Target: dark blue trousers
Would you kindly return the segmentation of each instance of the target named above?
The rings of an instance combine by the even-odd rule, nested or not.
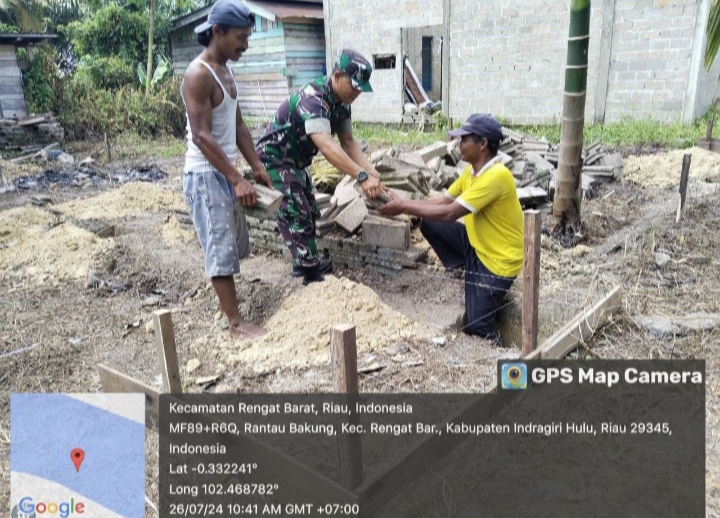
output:
[[[465,226],[457,222],[450,223],[424,220],[420,224],[421,232],[447,269],[465,268],[465,276],[466,333],[488,339],[499,344],[499,336],[493,325],[497,312],[513,282],[515,277],[500,277],[491,273],[479,259],[475,250],[470,243]]]

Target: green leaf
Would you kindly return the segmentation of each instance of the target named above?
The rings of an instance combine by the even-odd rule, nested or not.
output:
[[[137,68],[137,73],[139,80],[140,84],[144,87],[145,87],[147,81],[147,77],[146,72],[142,63],[138,63]]]
[[[720,0],[714,0],[710,10],[707,28],[706,30],[707,40],[707,47],[705,57],[705,68],[709,71],[720,48]]]

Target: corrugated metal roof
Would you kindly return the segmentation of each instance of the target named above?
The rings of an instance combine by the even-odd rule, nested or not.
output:
[[[275,2],[251,2],[272,13],[279,19],[296,18],[324,19],[322,4],[303,3]],[[247,3],[250,4],[249,0]]]
[[[271,19],[275,18],[279,19],[294,18],[323,19],[323,6],[321,1],[311,0],[304,1],[286,0],[282,2],[268,2],[260,0],[255,1],[247,0],[245,2],[252,11],[261,16],[267,15]],[[211,6],[209,5],[185,15],[177,18],[172,21],[173,28],[176,29],[206,18]]]

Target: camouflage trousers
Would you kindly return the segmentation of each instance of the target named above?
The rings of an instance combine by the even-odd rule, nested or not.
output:
[[[273,182],[274,188],[283,193],[283,201],[275,216],[278,228],[290,251],[294,266],[310,267],[318,264],[318,254],[316,242],[316,229],[315,224],[320,215],[315,199],[314,187],[311,176],[307,169],[300,169],[287,165],[280,167],[266,167],[268,174]]]

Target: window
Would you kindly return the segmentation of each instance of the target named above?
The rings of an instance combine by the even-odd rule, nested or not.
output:
[[[422,37],[422,87],[426,92],[430,92],[432,89],[432,57],[433,37]]]
[[[377,55],[373,55],[374,68],[377,70],[380,69],[394,69],[396,66],[396,58],[395,54],[379,54]]]

